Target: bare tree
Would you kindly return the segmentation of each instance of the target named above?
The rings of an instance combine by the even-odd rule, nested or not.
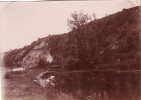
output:
[[[91,14],[93,15],[94,20],[96,20],[96,14],[95,13]]]
[[[79,12],[76,11],[71,14],[71,19],[66,20],[68,21],[68,27],[72,30],[77,28],[80,27],[80,26],[85,24],[89,22],[90,20],[91,22],[91,16],[87,14],[84,14],[84,11],[82,10]]]

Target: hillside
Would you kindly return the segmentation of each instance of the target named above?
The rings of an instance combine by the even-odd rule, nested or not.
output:
[[[90,69],[88,68],[97,69],[105,69],[109,68],[116,69],[140,69],[140,28],[140,11],[139,7],[133,7],[135,8],[125,9],[120,12],[107,16],[103,18],[92,21],[91,22],[80,27],[68,33],[57,35],[50,35],[44,38],[40,38],[29,45],[22,48],[13,50],[6,53],[5,59],[4,59],[6,68],[7,67],[23,67],[27,68],[36,67],[42,68],[43,67],[49,68],[66,69]]]

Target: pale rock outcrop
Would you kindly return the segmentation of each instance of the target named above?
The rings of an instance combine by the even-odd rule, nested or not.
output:
[[[23,66],[27,68],[32,67],[36,67],[38,64],[40,59],[44,59],[46,61],[50,63],[53,61],[53,58],[49,52],[48,48],[47,50],[48,43],[42,42],[40,44],[35,46],[27,55],[23,58],[22,65]],[[43,48],[45,49],[42,49]]]
[[[40,45],[35,46],[33,49],[34,50],[42,49],[42,48],[46,46],[47,47],[48,47],[48,43],[44,42],[41,42]]]

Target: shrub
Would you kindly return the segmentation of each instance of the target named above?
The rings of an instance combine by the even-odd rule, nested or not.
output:
[[[105,91],[102,93],[94,93],[91,95],[86,97],[87,100],[111,100]]]
[[[37,67],[44,68],[49,64],[49,63],[42,59],[40,59],[38,63]]]

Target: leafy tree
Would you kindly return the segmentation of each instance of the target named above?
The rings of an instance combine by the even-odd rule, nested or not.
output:
[[[77,67],[80,66],[83,68],[84,66],[88,65],[89,53],[88,55],[87,41],[83,41],[87,39],[86,38],[84,34],[89,32],[86,30],[85,29],[83,25],[84,25],[93,20],[96,20],[96,15],[95,13],[91,14],[93,15],[91,16],[87,14],[86,15],[82,9],[80,12],[78,12],[76,11],[71,14],[71,19],[68,19],[68,27],[72,30],[77,29],[77,31],[75,35],[74,35],[77,42],[78,53],[77,55],[80,62],[79,63]],[[71,68],[73,66],[72,64]],[[94,17],[93,19],[91,18]]]
[[[72,30],[77,28],[80,27],[80,26],[85,24],[91,21],[91,19],[92,19],[90,15],[87,14],[86,15],[82,9],[80,12],[74,11],[71,15],[71,19],[68,18],[68,27]]]

